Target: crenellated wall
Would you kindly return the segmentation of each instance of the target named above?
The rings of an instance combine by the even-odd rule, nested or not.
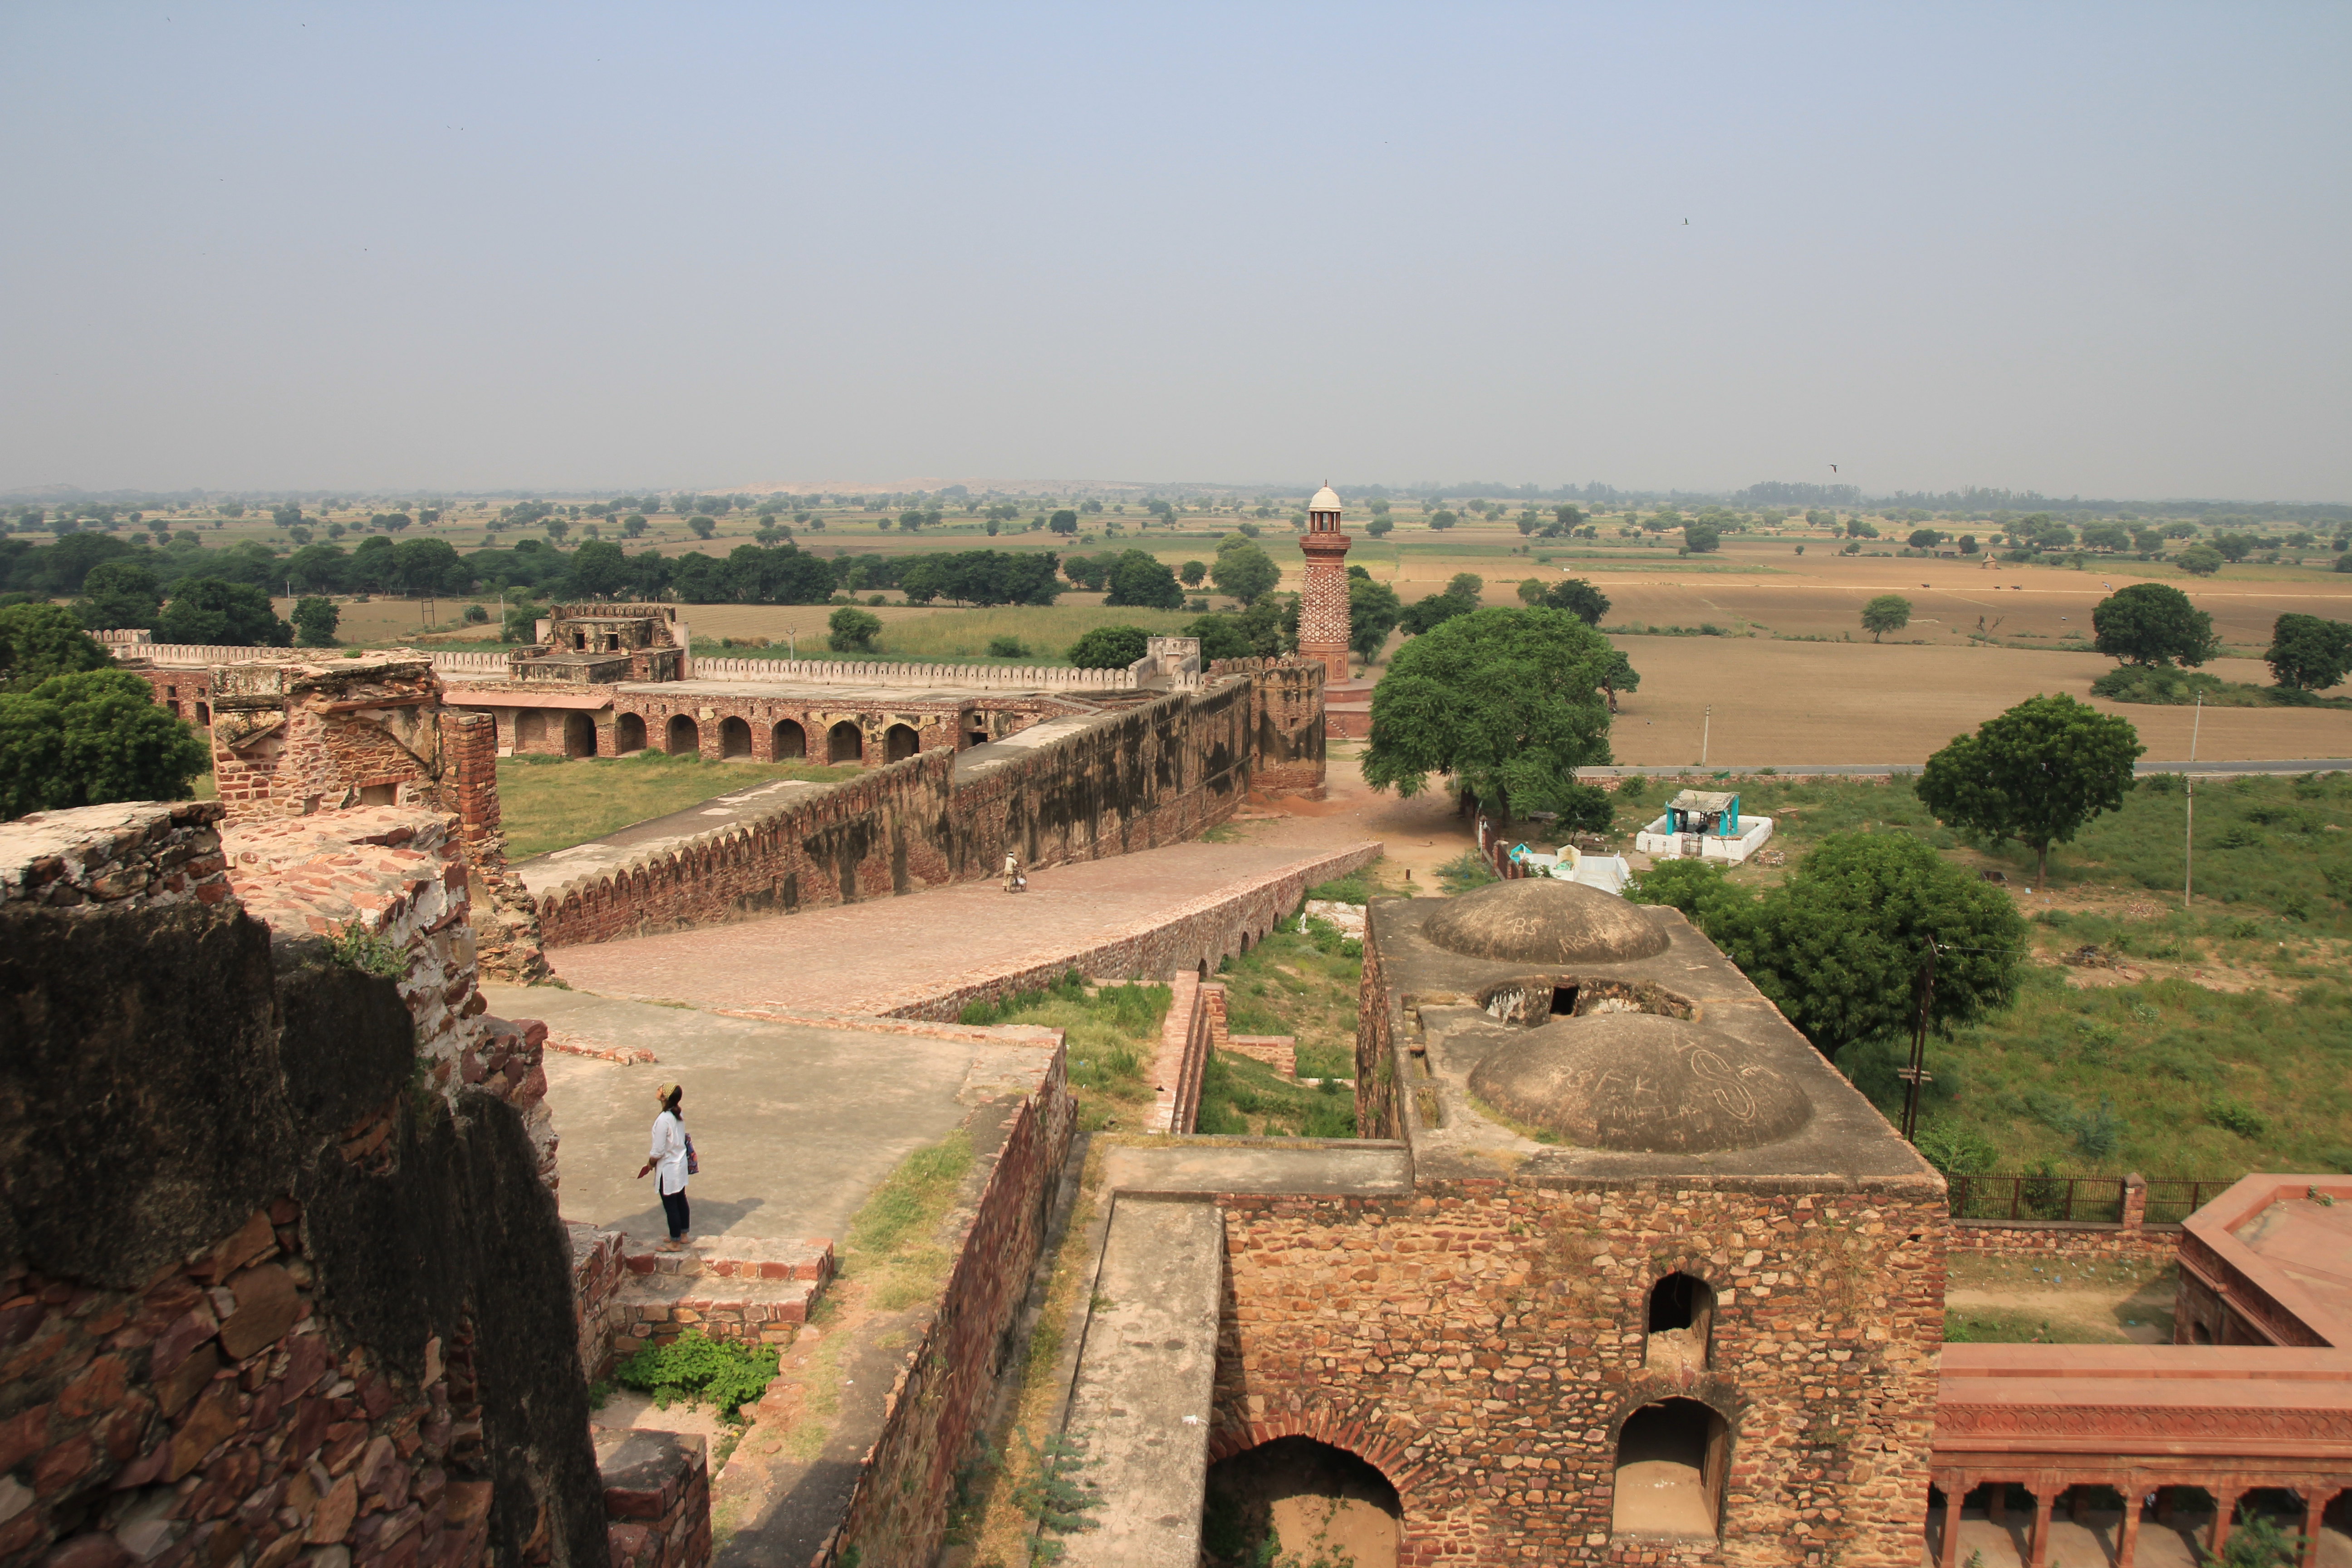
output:
[[[1178,692],[1091,720],[1035,743],[965,754],[939,748],[788,802],[750,824],[730,826],[616,869],[532,890],[546,944],[563,945],[884,896],[999,874],[1007,852],[1034,868],[1185,841],[1230,816],[1251,787],[1256,720],[1254,679],[1234,679],[1199,693]]]

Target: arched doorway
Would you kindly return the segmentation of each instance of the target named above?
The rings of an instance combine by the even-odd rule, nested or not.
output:
[[[749,759],[751,754],[751,733],[749,724],[740,718],[730,717],[722,720],[719,737],[721,755],[723,759]]]
[[[1690,1399],[1670,1398],[1630,1413],[1621,1428],[1615,1469],[1612,1530],[1617,1533],[1710,1538],[1718,1532],[1719,1504],[1728,1458],[1728,1432],[1723,1418],[1708,1405]]]
[[[643,750],[646,745],[646,729],[643,718],[636,713],[623,713],[616,718],[614,728],[614,749],[617,754],[628,754]]]
[[[828,761],[835,763],[863,761],[863,734],[858,725],[852,721],[844,720],[833,725],[828,731]]]
[[[546,745],[546,717],[542,711],[528,709],[520,713],[517,718],[515,748],[517,752],[542,752]]]
[[[919,734],[914,729],[904,724],[892,724],[885,733],[886,762],[894,763],[908,759],[917,754],[920,745]]]
[[[584,712],[574,711],[566,715],[564,721],[564,753],[567,758],[593,757],[596,753],[596,734],[593,721]]]
[[[1643,1359],[1644,1367],[1691,1367],[1703,1370],[1708,1365],[1711,1348],[1711,1320],[1716,1293],[1705,1281],[1678,1271],[1662,1278],[1654,1288],[1648,1301]]]
[[[691,717],[683,713],[671,716],[667,728],[666,751],[672,755],[698,754],[699,747],[698,728]]]
[[[778,760],[805,758],[807,748],[805,730],[798,721],[788,720],[774,724],[772,739],[772,756]]]
[[[1276,1539],[1282,1562],[1352,1563],[1357,1568],[1392,1568],[1398,1562],[1402,1532],[1402,1505],[1396,1489],[1378,1468],[1352,1453],[1303,1436],[1279,1437],[1222,1459],[1210,1468],[1204,1490],[1202,1527],[1202,1561],[1224,1568],[1241,1568],[1270,1560]]]

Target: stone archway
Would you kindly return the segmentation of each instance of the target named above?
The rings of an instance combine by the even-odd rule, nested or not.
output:
[[[517,716],[515,750],[519,752],[544,751],[547,742],[547,724],[545,712],[535,710],[525,710]]]
[[[1261,1562],[1269,1542],[1278,1536],[1286,1561],[1349,1563],[1357,1568],[1394,1568],[1400,1558],[1402,1537],[1402,1504],[1399,1490],[1381,1469],[1353,1451],[1303,1435],[1286,1435],[1236,1451],[1211,1464],[1204,1489],[1202,1535],[1203,1562],[1237,1568]]]
[[[616,718],[614,728],[614,750],[617,754],[628,754],[643,750],[646,745],[646,725],[642,717],[635,713],[623,713]]]
[[[751,731],[748,723],[740,718],[731,716],[722,720],[719,731],[720,754],[723,760],[749,759],[752,755]]]
[[[1719,1535],[1721,1498],[1729,1458],[1730,1442],[1727,1422],[1713,1407],[1693,1399],[1671,1397],[1637,1407],[1625,1417],[1619,1434],[1614,1468],[1612,1531],[1619,1534],[1708,1540]]]
[[[920,749],[919,736],[912,727],[901,723],[890,725],[885,735],[886,762],[896,763],[913,757]]]
[[[799,722],[786,719],[774,724],[772,736],[772,755],[775,760],[801,759],[806,757],[807,748],[806,731]]]
[[[845,720],[835,723],[828,731],[828,762],[835,763],[862,762],[864,740],[862,730],[855,721]]]
[[[563,728],[564,755],[568,758],[589,758],[597,753],[595,723],[586,712],[572,711],[565,716]]]
[[[691,716],[681,713],[671,716],[667,726],[666,751],[672,755],[699,754],[698,727]]]

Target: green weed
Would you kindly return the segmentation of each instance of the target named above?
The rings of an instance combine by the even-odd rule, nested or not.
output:
[[[712,1405],[728,1422],[739,1422],[740,1405],[759,1399],[778,1373],[779,1354],[776,1347],[713,1342],[697,1330],[688,1330],[667,1346],[646,1346],[619,1364],[613,1374],[621,1384],[651,1394],[657,1406],[667,1409],[673,1400],[687,1399]]]

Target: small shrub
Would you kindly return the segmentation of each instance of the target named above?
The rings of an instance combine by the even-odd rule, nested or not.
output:
[[[2259,1138],[2269,1132],[2270,1123],[2267,1118],[2234,1097],[2223,1096],[2210,1101],[2206,1109],[2207,1120],[2215,1125],[2245,1138]]]
[[[404,976],[408,969],[407,956],[386,938],[369,931],[355,919],[334,930],[328,938],[331,960],[343,966],[383,978],[397,980]]]
[[[1465,851],[1436,868],[1436,874],[1445,891],[1450,894],[1457,894],[1500,879],[1499,876],[1480,854],[1474,849]]]
[[[1371,892],[1370,887],[1360,873],[1352,873],[1348,876],[1311,887],[1305,893],[1306,900],[1312,901],[1334,901],[1360,906],[1367,904]]]
[[[999,636],[991,638],[987,646],[988,656],[995,658],[1016,658],[1028,657],[1029,650],[1017,637]]]
[[[614,1376],[624,1385],[651,1394],[656,1405],[665,1409],[675,1399],[689,1399],[713,1406],[728,1421],[740,1421],[740,1405],[759,1398],[778,1373],[779,1356],[776,1347],[715,1342],[697,1330],[689,1330],[667,1346],[647,1346],[617,1365]]]

